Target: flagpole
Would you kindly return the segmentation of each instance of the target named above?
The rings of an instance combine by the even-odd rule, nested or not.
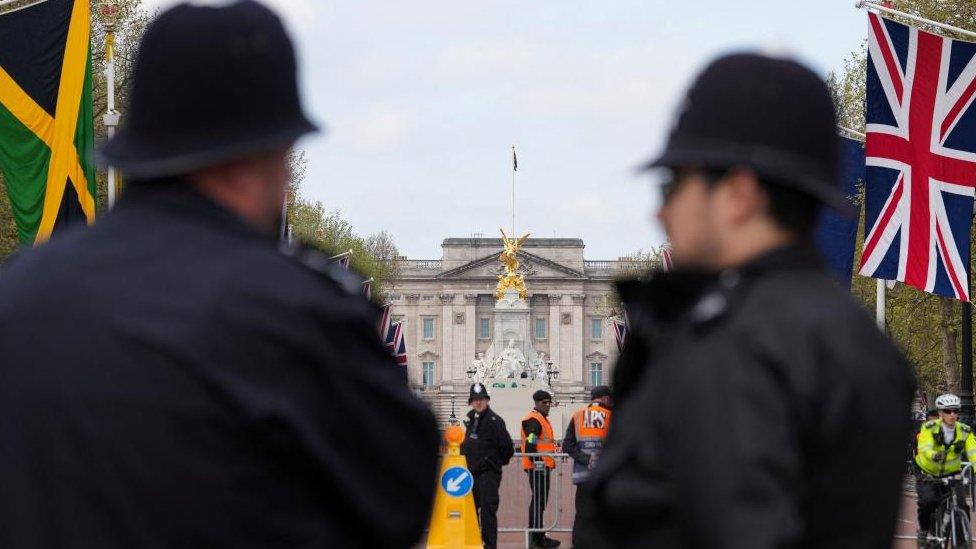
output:
[[[107,98],[106,111],[102,119],[106,127],[107,136],[110,140],[114,136],[120,117],[115,107],[115,58],[114,54],[115,32],[119,10],[117,0],[103,0],[100,5],[99,14],[105,29],[105,47]],[[110,165],[107,170],[107,197],[109,210],[114,206],[118,195],[117,182],[117,170]]]
[[[880,330],[884,332],[886,328],[886,303],[885,280],[880,279],[876,279],[877,286],[876,289],[876,321]]]
[[[513,160],[512,181],[512,197],[511,201],[512,207],[512,238],[515,238],[515,189],[517,166],[516,154],[514,145],[512,145]]]
[[[921,24],[934,26],[943,30],[962,35],[976,39],[976,32],[917,16],[894,9],[870,0],[855,0],[855,7],[859,9],[874,9],[880,13],[898,16]]]

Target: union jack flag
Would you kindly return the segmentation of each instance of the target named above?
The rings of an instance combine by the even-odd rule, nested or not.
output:
[[[673,270],[673,264],[671,248],[669,242],[662,247],[660,251],[661,263],[661,271],[668,272]]]
[[[397,352],[394,355],[397,364],[406,367],[408,366],[408,361],[404,335],[400,323],[397,323],[397,333],[395,339],[396,343],[395,347]]]
[[[332,260],[337,261],[342,268],[348,271],[350,267],[351,259],[354,250],[349,250],[349,251],[341,253],[331,257]]]
[[[867,70],[866,133],[866,235],[859,273],[863,275],[888,280],[898,280],[927,292],[969,301],[970,231],[976,181],[976,109],[971,108],[976,91],[976,44],[945,38],[870,14]]]
[[[397,348],[397,342],[398,332],[402,338],[402,330],[400,322],[394,322],[389,325],[384,341],[384,345],[391,356],[395,356]]]
[[[380,337],[386,338],[390,328],[392,304],[387,304],[381,307],[378,323],[378,330]]]
[[[611,322],[613,328],[616,341],[618,347],[618,351],[622,351],[625,343],[628,331],[628,326],[626,322],[626,316],[624,320],[616,319],[612,319]]]

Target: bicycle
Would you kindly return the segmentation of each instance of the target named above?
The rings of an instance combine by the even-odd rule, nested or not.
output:
[[[972,499],[974,494],[973,471],[973,463],[966,462],[960,473],[935,479],[947,488],[946,493],[939,505],[933,513],[932,518],[933,531],[928,537],[927,543],[922,547],[946,549],[971,548],[972,543],[972,534],[969,514],[964,506],[965,502],[965,493],[963,493],[963,504],[959,501],[960,493],[959,486],[967,487]]]

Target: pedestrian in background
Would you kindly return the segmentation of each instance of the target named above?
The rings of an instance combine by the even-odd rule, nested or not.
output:
[[[0,548],[254,547],[412,547],[428,522],[436,481],[438,435],[432,412],[405,387],[402,372],[383,347],[376,330],[377,310],[360,295],[360,279],[333,265],[324,254],[300,248],[279,251],[276,233],[289,176],[288,151],[297,138],[316,129],[301,111],[292,43],[277,15],[257,2],[245,0],[208,6],[182,4],[160,14],[146,29],[135,63],[129,113],[120,132],[103,146],[102,157],[125,173],[129,184],[118,205],[91,228],[71,231],[17,258],[0,282]]]
[[[664,152],[647,166],[664,171],[659,216],[670,241],[674,270],[618,287],[632,326],[615,375],[616,405],[613,430],[586,488],[597,516],[591,523],[600,547],[772,548],[777,547],[891,547],[899,504],[914,383],[911,368],[853,297],[824,273],[811,239],[823,203],[849,212],[851,204],[837,186],[839,143],[830,91],[818,75],[792,60],[745,53],[725,56],[711,63],[695,80],[682,103]]]
[[[490,396],[484,384],[479,382],[470,386],[468,403],[472,408],[467,415],[465,436],[461,446],[461,454],[465,456],[469,469],[474,477],[473,493],[477,510],[485,549],[494,549],[497,545],[497,513],[500,501],[499,492],[503,467],[509,463],[514,453],[514,446],[503,419],[489,407]]]
[[[552,394],[543,390],[538,390],[533,394],[534,408],[522,419],[522,453],[555,453],[557,449],[553,429],[548,417],[552,404]],[[550,456],[537,456],[533,457],[523,457],[522,465],[527,474],[531,495],[529,510],[529,529],[541,529],[549,492],[551,471],[555,468],[555,459]],[[531,545],[535,547],[558,547],[561,542],[548,537],[542,531],[530,533]]]
[[[590,506],[590,500],[584,496],[585,481],[589,478],[590,472],[597,464],[610,428],[613,404],[612,389],[606,385],[594,386],[591,391],[591,401],[589,405],[574,412],[566,431],[562,445],[563,451],[573,459],[572,483],[576,486],[574,522],[572,536],[573,547],[587,547],[590,543],[581,534],[587,532],[585,525],[593,519],[593,512]]]

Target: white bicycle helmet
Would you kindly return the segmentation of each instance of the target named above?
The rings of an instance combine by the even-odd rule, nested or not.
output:
[[[935,400],[937,410],[958,409],[961,407],[961,402],[959,397],[953,394],[943,394]]]

